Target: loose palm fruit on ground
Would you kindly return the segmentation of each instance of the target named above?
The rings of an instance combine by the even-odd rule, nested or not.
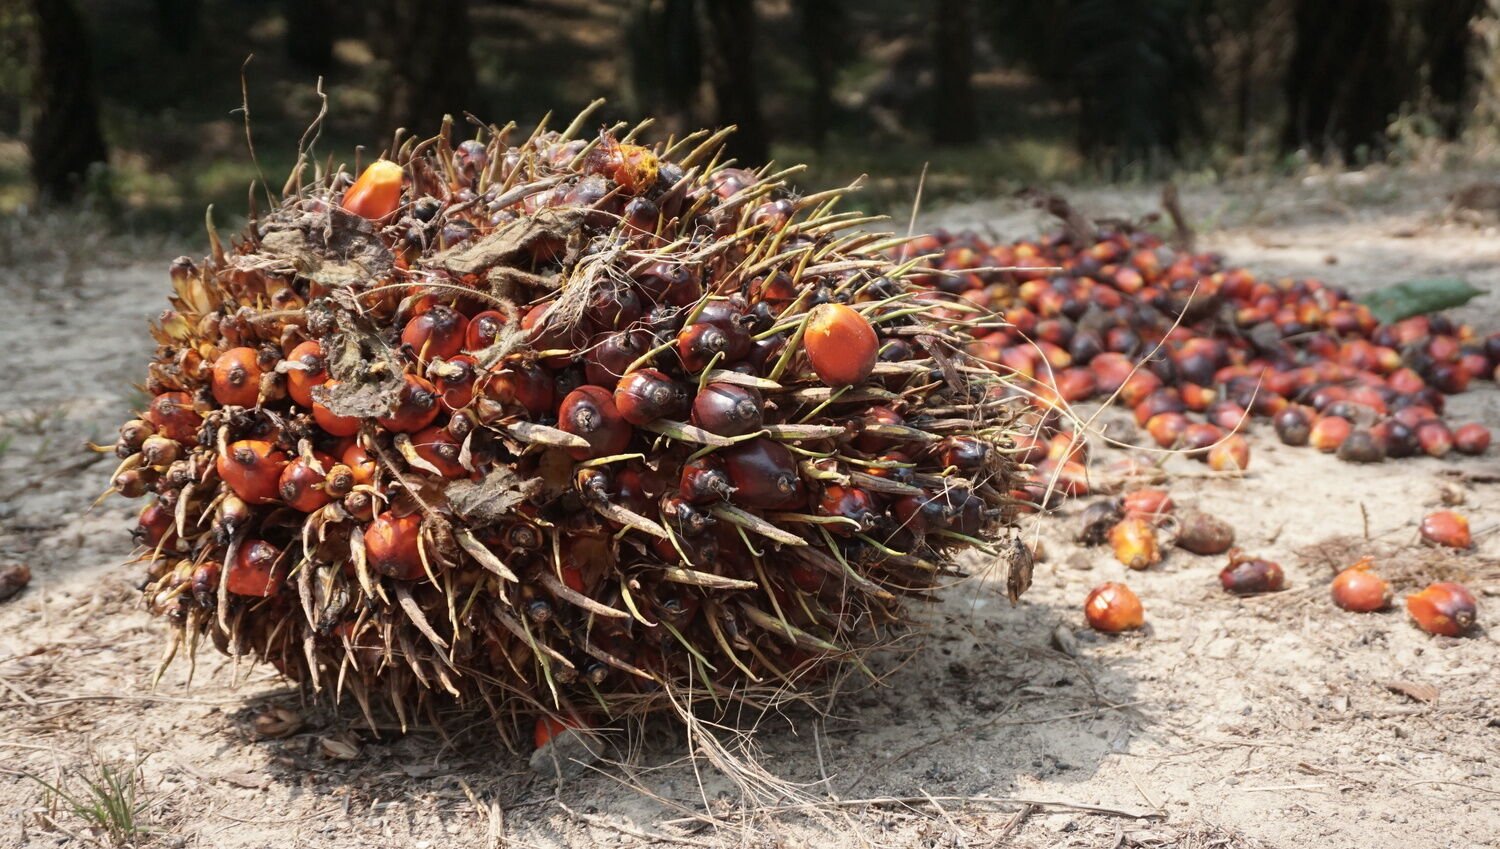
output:
[[[1366,557],[1339,573],[1332,582],[1330,590],[1333,601],[1340,608],[1354,612],[1371,612],[1386,609],[1390,604],[1392,597],[1389,585],[1371,570],[1374,558]]]
[[[1407,611],[1421,629],[1431,634],[1447,636],[1461,636],[1472,627],[1476,620],[1477,610],[1476,602],[1472,594],[1460,584],[1451,582],[1436,582],[1421,591],[1408,596],[1405,601]]]
[[[1094,588],[1087,596],[1084,605],[1086,621],[1093,629],[1107,633],[1116,633],[1141,627],[1144,623],[1144,610],[1139,598],[1126,584],[1110,582]]]
[[[1285,585],[1284,573],[1280,565],[1272,561],[1246,556],[1237,551],[1231,551],[1229,564],[1219,574],[1221,584],[1226,591],[1238,595],[1246,595],[1280,591]]]
[[[880,237],[850,229],[868,219],[831,211],[839,191],[800,196],[773,174],[724,167],[711,133],[647,147],[615,138],[623,127],[580,138],[569,131],[540,130],[517,147],[488,129],[457,143],[447,134],[387,151],[359,174],[298,172],[280,202],[233,239],[211,234],[208,258],[172,264],[170,308],[151,330],[158,347],[146,375],[150,404],[119,431],[114,489],[151,500],[134,522],[149,609],[167,619],[175,648],[210,644],[270,663],[313,695],[354,702],[374,726],[450,717],[524,740],[538,718],[638,714],[677,703],[768,706],[836,678],[827,671],[897,637],[912,623],[904,603],[945,585],[960,552],[978,547],[1010,564],[1009,591],[1027,587],[1031,559],[1014,528],[1021,457],[1046,458],[1051,436],[1022,445],[1018,421],[1028,402],[966,351],[992,322],[937,299],[922,281],[943,269],[891,260]],[[1083,491],[1081,458],[1069,452],[1058,460],[1060,491]],[[1066,370],[1070,350],[1052,343],[1034,363]]]
[[[1429,514],[1422,519],[1419,528],[1421,538],[1427,543],[1455,549],[1469,549],[1472,545],[1472,536],[1467,518],[1455,512],[1444,510]]]
[[[1176,545],[1195,554],[1204,555],[1215,555],[1224,553],[1232,547],[1235,539],[1234,529],[1228,523],[1209,514],[1197,511],[1193,511],[1181,515],[1177,518]]]
[[[1491,443],[1491,432],[1485,426],[1475,423],[1471,423],[1461,426],[1453,432],[1453,447],[1461,453],[1469,455],[1483,455]]]
[[[1161,553],[1154,526],[1149,520],[1138,517],[1128,517],[1115,525],[1109,534],[1109,539],[1114,555],[1119,562],[1134,570],[1143,570],[1161,561]]]

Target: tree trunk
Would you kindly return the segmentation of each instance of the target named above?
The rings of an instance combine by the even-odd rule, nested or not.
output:
[[[972,0],[937,0],[932,32],[935,69],[932,123],[933,140],[938,144],[963,144],[977,141],[978,123],[972,80],[974,59],[974,17]]]
[[[381,122],[390,131],[402,126],[419,135],[436,133],[445,114],[460,119],[463,112],[474,108],[471,98],[475,88],[475,70],[470,51],[471,39],[467,0],[384,0],[375,7],[383,13],[371,21],[371,35],[382,48],[381,56],[389,64],[383,95]]]
[[[201,29],[202,0],[155,0],[156,24],[158,35],[163,43],[176,53],[183,53],[198,42]]]
[[[73,0],[31,0],[32,13],[37,25],[38,45],[36,68],[32,86],[36,113],[29,145],[33,180],[43,201],[68,201],[76,196],[91,166],[107,162],[108,154],[100,126],[99,105],[93,82],[89,35]]]
[[[840,40],[841,0],[801,0],[800,5],[802,32],[808,68],[813,84],[808,113],[808,133],[815,149],[823,150],[833,116],[832,94],[838,58],[837,51]]]
[[[333,17],[334,8],[331,0],[282,0],[287,29],[286,34],[286,47],[288,58],[295,64],[305,69],[319,73],[327,73],[332,67],[332,51],[335,28]]]
[[[1289,150],[1305,147],[1318,156],[1335,150],[1351,161],[1362,148],[1376,150],[1384,146],[1385,130],[1409,90],[1409,69],[1399,67],[1393,35],[1394,20],[1390,0],[1298,0],[1294,14],[1295,44],[1286,82],[1288,114],[1282,145]]]
[[[1471,22],[1483,7],[1482,0],[1429,0],[1425,7],[1422,21],[1423,37],[1423,62],[1426,66],[1434,116],[1447,139],[1455,139],[1462,130],[1471,79],[1468,51],[1472,42]]]
[[[717,120],[720,125],[736,125],[738,129],[727,140],[726,151],[743,165],[756,166],[769,159],[769,141],[759,99],[758,78],[762,69],[756,65],[755,40],[755,14],[753,0],[709,0],[706,5],[714,47],[713,85],[717,104]]]

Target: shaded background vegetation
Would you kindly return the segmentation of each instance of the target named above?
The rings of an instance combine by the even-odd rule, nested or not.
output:
[[[747,161],[810,161],[804,184],[817,187],[869,172],[876,191],[909,193],[924,163],[931,163],[931,192],[987,195],[1038,179],[1142,177],[1183,170],[1213,175],[1291,168],[1310,160],[1353,164],[1406,155],[1413,143],[1487,137],[1494,119],[1495,0],[368,0],[0,0],[0,213],[13,214],[48,204],[89,204],[124,226],[188,227],[210,201],[231,213],[245,211],[248,183],[262,173],[277,187],[321,101],[316,87],[321,76],[330,111],[317,150],[347,161],[357,144],[378,153],[398,126],[431,133],[447,113],[527,126],[549,109],[566,116],[597,96],[611,99],[601,121],[657,115],[663,134],[707,124],[736,123],[731,153]],[[249,154],[241,105],[242,68],[257,158]]]

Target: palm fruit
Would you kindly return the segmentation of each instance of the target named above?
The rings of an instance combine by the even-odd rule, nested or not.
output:
[[[699,134],[647,148],[605,129],[594,139],[575,138],[583,116],[565,133],[540,130],[515,147],[493,128],[454,146],[447,135],[406,143],[359,175],[298,172],[280,204],[226,245],[211,231],[211,255],[173,264],[171,307],[152,328],[158,347],[146,379],[149,407],[121,430],[117,490],[151,499],[137,527],[148,608],[172,622],[175,647],[209,638],[221,651],[262,659],[315,692],[353,697],[368,716],[388,708],[404,723],[418,710],[454,703],[487,712],[508,735],[544,717],[609,716],[661,707],[674,692],[721,702],[798,693],[911,623],[902,602],[931,592],[965,549],[1009,557],[1012,598],[1029,584],[1029,559],[1014,532],[1012,409],[993,372],[970,361],[968,324],[914,280],[927,269],[887,257],[896,240],[855,229],[871,219],[832,211],[841,191],[798,197],[774,174],[716,165],[721,135]]]

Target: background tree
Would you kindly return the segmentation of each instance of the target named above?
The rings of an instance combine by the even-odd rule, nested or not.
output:
[[[625,37],[630,66],[631,86],[636,111],[658,117],[671,131],[680,132],[694,125],[703,77],[702,29],[696,0],[636,0],[626,20]]]
[[[808,134],[814,149],[823,150],[834,115],[833,90],[848,22],[841,0],[798,0],[798,8],[806,65],[812,83],[808,106]]]
[[[1295,46],[1286,75],[1285,96],[1288,110],[1282,145],[1289,150],[1304,148],[1319,156],[1335,151],[1350,161],[1362,151],[1382,149],[1386,128],[1409,92],[1394,32],[1392,0],[1297,0],[1294,13]]]
[[[29,145],[33,179],[43,200],[66,201],[75,197],[91,167],[108,161],[108,153],[100,126],[98,98],[94,86],[89,35],[73,0],[30,0],[37,35],[35,71],[30,78],[35,115]]]
[[[756,55],[756,16],[753,0],[708,0],[706,7],[713,47],[712,82],[716,103],[716,121],[721,125],[736,125],[739,129],[728,138],[727,149],[729,155],[746,164],[763,162],[769,159],[769,137],[760,102],[759,79],[763,72]]]
[[[286,47],[288,58],[299,67],[320,73],[327,73],[332,67],[335,18],[333,0],[283,0],[282,6],[286,22]]]
[[[374,5],[378,13],[370,22],[371,39],[378,46],[377,54],[386,64],[380,122],[387,131],[402,126],[422,136],[436,131],[444,115],[459,117],[466,111],[483,111],[482,105],[475,102],[475,70],[471,52],[471,30],[467,0],[382,0]]]
[[[932,100],[931,128],[934,142],[946,145],[971,143],[977,140],[979,131],[973,83],[975,24],[973,0],[937,0],[933,7],[932,46],[934,61],[934,90]]]

